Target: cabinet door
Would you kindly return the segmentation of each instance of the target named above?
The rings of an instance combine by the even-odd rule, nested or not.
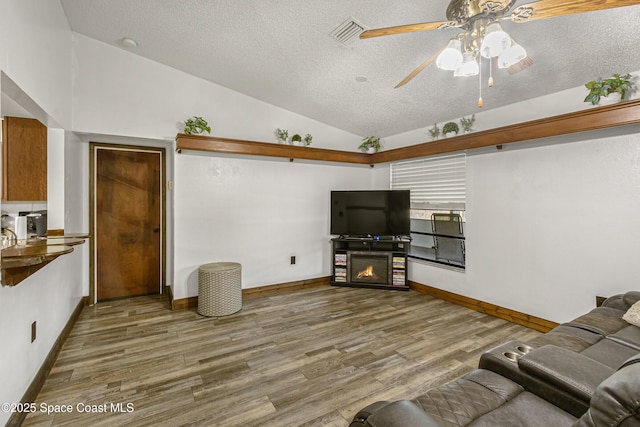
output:
[[[6,201],[47,201],[47,128],[37,120],[24,118],[10,117],[5,117],[2,124],[3,138],[3,190],[2,199]]]

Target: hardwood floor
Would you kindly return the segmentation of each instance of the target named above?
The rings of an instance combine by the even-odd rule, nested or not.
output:
[[[171,311],[167,300],[160,297],[141,297],[102,303],[84,309],[37,399],[37,405],[71,405],[71,411],[49,414],[37,412],[27,416],[23,426],[301,426],[346,426],[359,409],[377,400],[411,398],[427,389],[449,381],[475,368],[483,351],[511,339],[527,340],[541,334],[533,330],[412,291],[404,292],[322,286],[295,292],[245,299],[242,310],[234,315],[218,318],[204,318],[192,310]],[[83,405],[105,405],[89,408],[106,412],[79,412]],[[111,405],[122,404],[122,412],[113,411]]]

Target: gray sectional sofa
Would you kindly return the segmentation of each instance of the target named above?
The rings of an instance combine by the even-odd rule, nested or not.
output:
[[[630,315],[640,311],[640,292],[631,291],[606,299],[601,306],[528,342],[510,341],[487,351],[481,356],[478,369],[455,381],[430,390],[414,399],[391,402],[376,402],[357,412],[350,427],[392,427],[396,426],[419,427],[504,426],[621,426],[640,426],[640,329]]]

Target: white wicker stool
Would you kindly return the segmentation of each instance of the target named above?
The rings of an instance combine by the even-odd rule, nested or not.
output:
[[[204,316],[225,316],[238,312],[242,307],[241,270],[241,264],[232,262],[217,262],[199,266],[198,279],[198,313]]]

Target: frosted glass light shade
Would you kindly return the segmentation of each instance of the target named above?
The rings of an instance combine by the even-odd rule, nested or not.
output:
[[[502,29],[498,23],[490,23],[485,30],[485,35],[481,45],[480,52],[483,57],[488,58],[492,58],[498,56],[511,46],[511,37],[505,32]]]
[[[451,71],[457,69],[461,63],[463,59],[461,51],[461,44],[460,40],[456,39],[451,39],[445,49],[438,56],[436,60],[436,66],[443,70],[447,70]]]
[[[510,47],[498,57],[498,64],[499,68],[507,68],[517,63],[523,59],[527,56],[526,50],[520,45],[516,43],[512,43],[514,44]]]
[[[465,77],[478,75],[479,71],[479,66],[474,56],[471,52],[465,52],[463,55],[463,61],[461,65],[454,71],[454,76],[459,77]]]

